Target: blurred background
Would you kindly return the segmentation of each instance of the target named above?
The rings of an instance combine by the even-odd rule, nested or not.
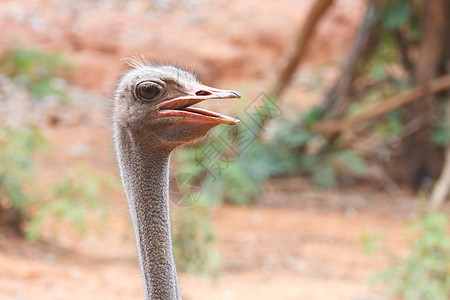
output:
[[[128,69],[126,58],[143,56],[150,60],[181,64],[200,73],[205,84],[242,93],[242,101],[207,103],[203,106],[241,118],[242,124],[236,127],[219,126],[203,143],[180,150],[173,154],[171,170],[171,208],[174,248],[183,299],[350,299],[355,300],[390,299],[450,300],[450,244],[447,197],[450,186],[450,129],[449,125],[450,59],[450,2],[443,0],[280,0],[276,1],[174,0],[0,0],[0,299],[142,299],[143,291],[133,232],[113,148],[111,128],[112,91],[121,73]]]

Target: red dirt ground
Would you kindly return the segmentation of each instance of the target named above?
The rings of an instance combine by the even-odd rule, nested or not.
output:
[[[380,288],[370,285],[370,277],[389,263],[393,254],[402,254],[407,244],[404,238],[404,226],[411,217],[416,201],[406,196],[394,199],[372,187],[324,192],[317,191],[301,178],[271,180],[266,184],[265,193],[254,206],[244,207],[225,206],[216,210],[213,217],[218,249],[222,260],[221,275],[216,279],[201,278],[188,274],[179,274],[183,299],[268,299],[350,299],[354,300],[387,299]],[[277,60],[297,29],[312,0],[244,1],[159,1],[175,7],[152,9],[149,1],[97,1],[39,0],[29,1],[5,0],[0,3],[0,24],[3,28],[0,51],[18,45],[60,50],[68,54],[75,63],[74,83],[107,96],[124,65],[120,58],[142,53],[151,59],[175,60],[197,68],[202,72],[207,83],[243,91],[250,100],[262,90]],[[32,244],[0,234],[0,299],[141,299],[143,295],[132,229],[127,222],[128,211],[124,193],[118,192],[110,198],[110,221],[105,230],[95,229],[82,238],[69,234],[59,236],[58,242],[40,242]],[[118,178],[118,171],[112,154],[107,101],[93,103],[87,98],[67,109],[68,121],[52,126],[44,126],[43,131],[51,146],[52,152],[38,161],[39,181],[44,184],[56,179],[65,169],[81,161],[98,171],[106,172]],[[303,108],[315,102],[320,94],[306,92],[305,84],[323,64],[342,59],[359,21],[364,1],[339,0],[327,14],[319,27],[304,65],[287,93],[288,104]],[[380,237],[378,251],[371,255],[363,254],[363,232],[371,232]],[[327,83],[336,73],[328,70],[323,79]]]

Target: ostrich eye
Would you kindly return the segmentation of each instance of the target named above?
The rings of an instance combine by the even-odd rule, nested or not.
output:
[[[136,93],[139,98],[144,101],[147,101],[155,99],[160,94],[163,87],[159,84],[154,82],[143,82],[139,84],[138,84],[136,88]]]

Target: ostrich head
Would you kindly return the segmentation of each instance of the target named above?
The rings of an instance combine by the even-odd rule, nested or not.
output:
[[[146,141],[159,148],[166,149],[170,151],[183,144],[197,141],[205,136],[208,131],[219,124],[238,125],[240,120],[214,112],[191,106],[202,101],[212,99],[225,99],[240,98],[240,94],[234,91],[217,89],[203,85],[190,73],[172,66],[154,66],[147,64],[139,63],[122,78],[116,91],[115,120],[123,127],[127,127],[132,135],[144,136]]]

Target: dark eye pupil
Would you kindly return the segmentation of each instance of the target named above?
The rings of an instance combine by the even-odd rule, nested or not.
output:
[[[141,84],[138,88],[139,95],[142,99],[146,100],[150,100],[154,98],[160,94],[160,90],[157,86],[153,84],[145,83],[146,84]]]

